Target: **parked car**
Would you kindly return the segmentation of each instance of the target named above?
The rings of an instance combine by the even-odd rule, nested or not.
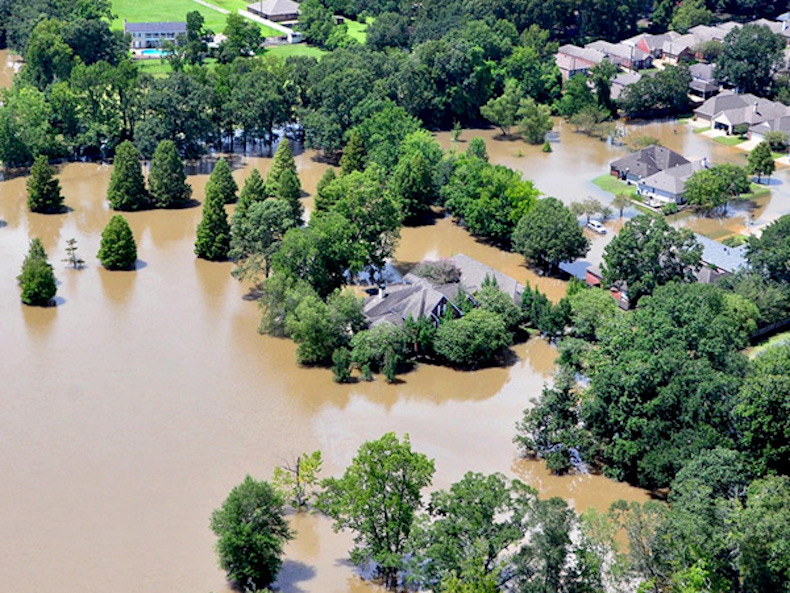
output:
[[[603,224],[599,220],[592,219],[588,221],[586,226],[598,234],[602,235],[607,233],[607,231]]]

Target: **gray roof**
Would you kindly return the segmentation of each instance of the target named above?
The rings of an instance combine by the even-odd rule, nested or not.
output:
[[[765,99],[755,97],[754,102],[744,106],[725,110],[716,114],[713,118],[717,119],[721,117],[726,119],[731,125],[748,124],[752,125],[771,120],[790,114],[790,109],[783,104]]]
[[[702,81],[716,83],[715,72],[715,64],[695,63],[688,68],[693,79],[701,80]]]
[[[732,91],[727,90],[705,101],[701,106],[693,111],[697,114],[711,118],[724,111],[732,109],[741,108],[754,103],[758,99],[756,96],[749,94],[738,95]]]
[[[674,56],[678,56],[684,52],[696,46],[699,42],[693,35],[687,34],[685,35],[679,35],[664,41],[662,48],[663,53]]]
[[[600,63],[605,59],[605,55],[601,52],[595,49],[579,47],[571,44],[562,45],[558,50],[558,55],[563,54],[578,59],[596,64]]]
[[[486,277],[496,280],[498,288],[510,296],[518,304],[520,304],[524,286],[519,283],[514,279],[464,254],[458,254],[448,259],[461,271],[461,284],[467,294],[473,294],[481,289]]]
[[[151,33],[155,32],[164,33],[186,33],[187,27],[185,22],[124,22],[124,31],[128,33]]]
[[[674,196],[682,196],[685,191],[685,184],[692,174],[705,166],[701,160],[696,162],[683,164],[665,170],[644,178],[639,181],[639,187],[645,186],[666,192]]]
[[[593,49],[599,51],[607,56],[623,60],[643,61],[650,57],[647,53],[633,45],[629,45],[624,43],[618,43],[616,44],[601,40],[587,44],[585,47],[588,49]]]
[[[651,146],[628,155],[611,163],[610,166],[614,169],[620,172],[628,172],[641,178],[647,177],[664,170],[680,165],[690,163],[687,159],[681,155],[663,146]]]
[[[630,71],[628,72],[621,73],[612,79],[611,84],[611,98],[617,100],[621,95],[624,88],[641,80],[642,76],[639,72]]]
[[[790,136],[790,115],[786,115],[781,117],[754,125],[750,127],[750,131],[756,132],[760,134],[764,134],[770,131],[780,131],[784,132]]]
[[[247,6],[260,13],[272,16],[281,16],[295,14],[299,13],[299,4],[292,0],[263,0],[251,3]]]
[[[746,258],[746,245],[742,245],[737,247],[728,247],[721,243],[698,234],[694,235],[703,248],[703,252],[701,258],[704,263],[714,265],[718,268],[727,272],[733,273],[748,266]]]

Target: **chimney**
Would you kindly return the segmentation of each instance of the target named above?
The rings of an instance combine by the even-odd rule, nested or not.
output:
[[[381,299],[385,299],[387,296],[386,287],[387,286],[383,283],[379,285],[379,295]]]
[[[703,157],[701,161],[701,164],[703,168],[707,169],[708,167],[707,157]]]
[[[757,113],[758,111],[758,103],[756,100],[753,105],[753,113]]]
[[[786,20],[782,20],[782,31],[786,31],[788,27],[788,21]]]

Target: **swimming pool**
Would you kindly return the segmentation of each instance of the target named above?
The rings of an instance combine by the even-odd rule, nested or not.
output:
[[[145,49],[140,52],[142,56],[149,57],[157,57],[162,58],[168,53],[159,49]]]

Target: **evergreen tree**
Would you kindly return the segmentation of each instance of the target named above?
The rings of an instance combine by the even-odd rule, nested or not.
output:
[[[301,183],[296,173],[289,169],[281,174],[276,194],[276,197],[289,203],[291,207],[293,219],[298,223],[302,222],[303,206],[300,200],[301,194]]]
[[[137,259],[137,247],[132,231],[126,219],[121,215],[114,215],[110,220],[102,233],[101,244],[97,256],[107,270],[134,270]]]
[[[284,137],[279,143],[277,150],[273,158],[267,177],[267,185],[271,193],[276,195],[280,182],[280,178],[286,170],[290,170],[296,174],[296,165],[289,141]]]
[[[179,156],[176,144],[170,140],[163,140],[157,146],[153,155],[148,182],[151,196],[157,207],[163,208],[183,206],[190,199],[192,191],[191,187],[186,181],[186,176],[183,163]]]
[[[21,299],[24,304],[36,306],[45,306],[49,304],[57,292],[56,281],[52,267],[47,260],[47,256],[40,238],[33,238],[30,243],[29,251],[23,263],[21,272],[17,279],[21,289]]]
[[[149,204],[149,197],[146,190],[140,163],[141,156],[139,150],[129,141],[124,141],[117,147],[107,196],[112,210],[131,211],[145,209]]]
[[[43,155],[37,156],[31,169],[31,174],[27,181],[27,202],[31,212],[44,213],[57,213],[61,211],[63,204],[63,199],[59,182],[54,176],[55,168],[49,165],[47,157]]]
[[[211,174],[210,178],[206,185],[206,197],[210,191],[217,193],[223,204],[230,204],[236,202],[237,198],[238,186],[232,176],[231,170],[227,162],[224,158],[220,158]]]
[[[348,142],[345,147],[340,161],[340,165],[342,174],[346,174],[355,171],[361,171],[365,168],[366,151],[363,136],[354,128],[350,133]]]
[[[197,235],[195,247],[195,254],[200,258],[212,261],[219,261],[227,259],[230,246],[231,232],[224,206],[225,202],[220,185],[209,182],[206,187],[206,195],[203,205],[202,219],[197,228]]]
[[[254,168],[245,182],[241,192],[239,200],[233,215],[231,224],[234,236],[237,232],[237,228],[249,209],[254,203],[263,201],[269,197],[265,182],[262,177],[258,169]]]
[[[325,172],[317,184],[315,200],[314,201],[314,209],[317,211],[324,211],[329,209],[332,205],[327,203],[328,197],[325,190],[331,183],[337,179],[337,175],[334,169],[330,167]]]

